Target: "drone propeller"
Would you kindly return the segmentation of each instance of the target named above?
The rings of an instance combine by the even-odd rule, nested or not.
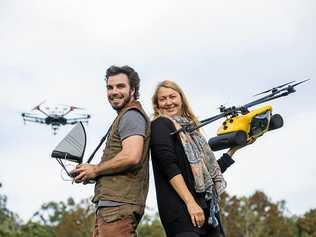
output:
[[[263,94],[270,92],[275,92],[279,89],[296,81],[292,81],[281,85],[268,90],[264,91],[253,96],[253,97]]]
[[[302,81],[301,81],[291,85],[286,86],[288,87],[283,88],[280,90],[276,91],[276,92],[271,94],[271,96],[273,96],[280,93],[280,92],[284,91],[286,92],[284,92],[285,94],[286,95],[292,93],[296,91],[294,88],[296,86],[310,80],[311,79],[307,79]]]
[[[264,103],[268,101],[276,99],[281,97],[286,96],[297,91],[293,88],[296,86],[300,84],[309,80],[311,79],[306,79],[308,80],[301,81],[292,85],[288,85],[288,86],[279,90],[277,89],[273,91],[271,91],[271,93],[263,97],[249,103],[245,105],[241,106],[241,108],[248,108],[258,104]]]
[[[69,108],[65,110],[64,111],[63,116],[64,116],[75,110],[84,110],[84,108],[75,106],[63,105],[61,106],[65,106]]]
[[[215,121],[221,118],[234,115],[240,113],[238,112],[244,113],[242,112],[248,111],[248,108],[253,106],[256,105],[288,95],[295,92],[296,91],[294,87],[307,81],[311,79],[308,79],[301,81],[291,85],[289,85],[295,81],[289,82],[264,92],[258,94],[258,95],[269,92],[271,91],[272,93],[263,97],[246,104],[242,106],[238,107],[233,106],[228,108],[224,106],[220,106],[219,108],[221,113],[217,115],[200,121],[199,125],[184,127],[170,134],[172,135],[177,133],[181,131],[191,132],[197,129]],[[284,86],[288,85],[287,87],[283,88]],[[280,88],[281,88],[283,89],[277,90]]]
[[[46,102],[46,100],[43,101],[37,105],[33,108],[31,109],[33,110],[37,110],[41,111],[40,106]]]
[[[310,80],[311,79],[308,79],[304,80],[289,86],[290,87],[294,87],[305,82]]]
[[[80,110],[84,110],[84,108],[75,106],[70,106],[70,109],[71,111],[76,109]]]
[[[77,109],[80,110],[84,110],[84,108],[80,107],[67,105],[63,104],[59,104],[62,106],[63,106],[67,107],[69,111],[72,111]]]
[[[32,110],[36,110],[42,113],[47,116],[49,115],[39,107],[47,101],[45,100],[43,101],[32,109]]]

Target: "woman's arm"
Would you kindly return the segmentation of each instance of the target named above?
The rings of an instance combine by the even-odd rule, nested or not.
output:
[[[189,191],[181,174],[179,174],[170,179],[169,181],[171,185],[175,190],[180,197],[184,202],[190,215],[193,226],[197,226],[200,227],[204,225],[205,219],[204,213],[202,209],[196,202],[190,191]]]
[[[153,162],[158,168],[160,173],[168,181],[176,175],[182,173],[178,165],[178,160],[176,155],[174,138],[169,134],[174,131],[175,128],[170,120],[166,118],[158,118],[151,123],[151,142],[150,146],[151,152],[151,157]]]
[[[224,153],[217,161],[220,167],[222,173],[224,173],[227,169],[228,168],[235,162],[232,158],[228,153]]]
[[[224,153],[221,158],[217,160],[218,163],[220,167],[222,173],[224,173],[227,169],[228,168],[235,162],[232,158],[232,157],[236,151],[245,146],[235,146],[237,147],[233,147],[228,150],[227,153]],[[256,139],[255,138],[251,138],[246,145],[249,145],[255,142]]]
[[[170,135],[175,129],[173,123],[169,119],[165,118],[159,118],[152,122],[151,131],[151,148],[152,160],[155,165],[157,165],[159,171],[169,183],[186,205],[188,211],[190,215],[192,222],[194,226],[202,226],[205,220],[204,213],[200,206],[196,202],[192,194],[189,190],[187,186],[181,173],[181,169],[178,165],[178,161],[179,157],[176,156],[175,145],[175,141],[174,137]]]

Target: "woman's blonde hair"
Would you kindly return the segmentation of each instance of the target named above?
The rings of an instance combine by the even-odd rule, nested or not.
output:
[[[172,89],[179,93],[181,97],[182,103],[182,109],[181,107],[182,112],[182,116],[183,116],[194,122],[196,124],[198,124],[198,120],[194,113],[193,112],[183,91],[175,82],[167,80],[166,80],[159,83],[156,88],[154,94],[152,98],[152,102],[154,113],[154,118],[156,118],[161,115],[161,114],[158,107],[158,92],[161,87]]]

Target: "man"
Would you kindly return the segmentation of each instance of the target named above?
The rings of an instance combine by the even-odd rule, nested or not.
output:
[[[93,201],[97,205],[96,222],[94,233],[94,237],[103,237],[107,236],[124,237],[136,236],[136,228],[144,212],[145,201],[148,191],[149,168],[148,167],[148,155],[150,131],[150,122],[140,103],[137,100],[139,96],[139,82],[140,80],[136,71],[128,66],[119,67],[115,66],[111,66],[106,73],[107,98],[113,109],[117,111],[117,116],[112,125],[100,163],[96,165],[88,164],[79,165],[71,172],[76,175],[75,181],[86,183],[92,179],[96,179],[95,194]]]

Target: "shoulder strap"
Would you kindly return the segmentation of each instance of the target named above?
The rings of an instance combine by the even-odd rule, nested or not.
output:
[[[94,157],[95,154],[101,146],[106,139],[109,134],[109,133],[111,130],[113,123],[109,128],[104,136],[103,138],[102,136],[102,138],[98,145],[90,156],[88,160],[87,159],[87,163],[90,163]]]

